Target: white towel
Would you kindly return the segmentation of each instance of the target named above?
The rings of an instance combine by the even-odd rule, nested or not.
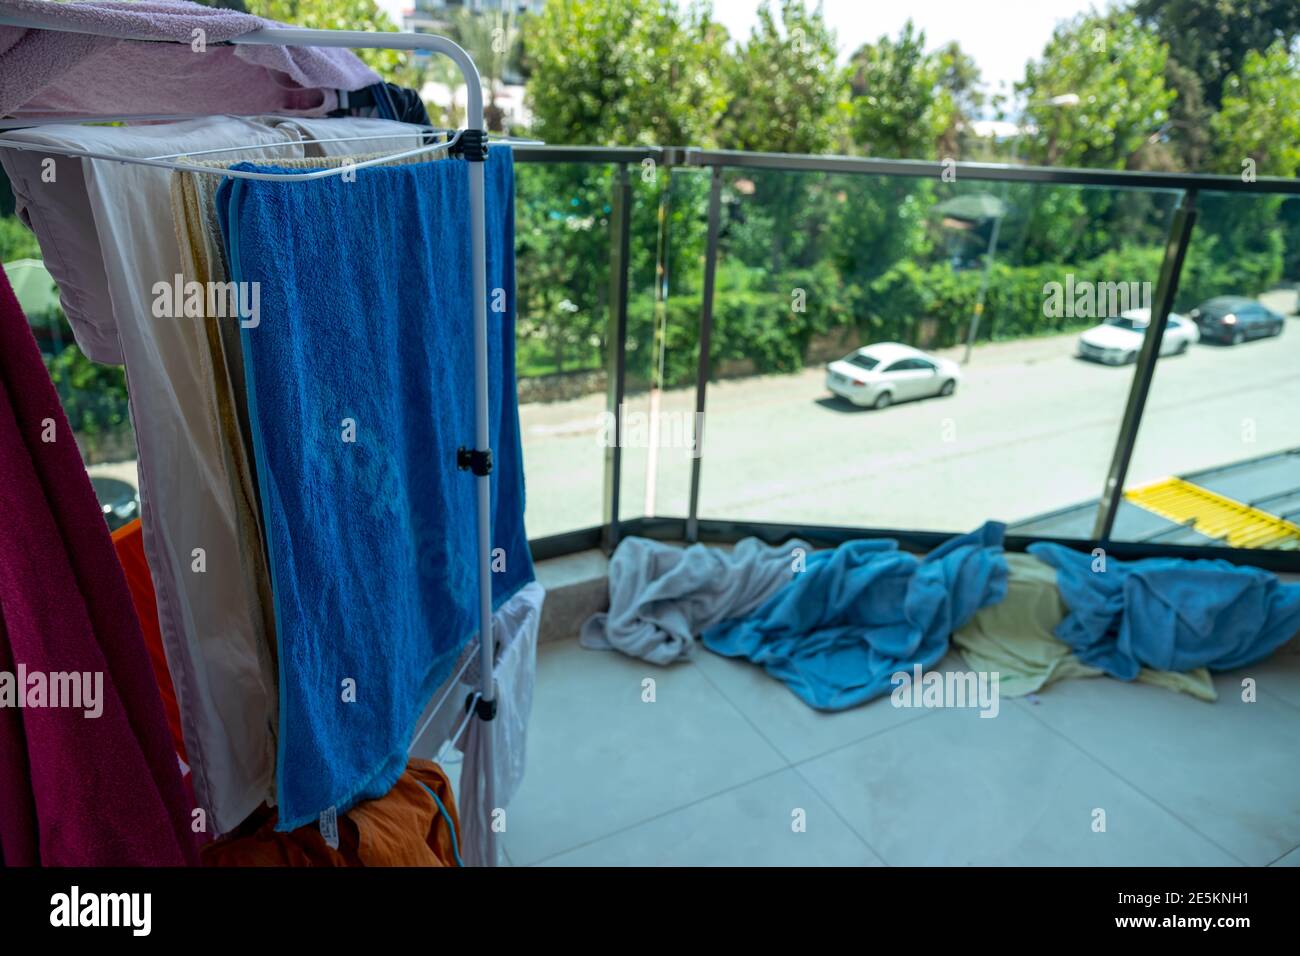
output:
[[[591,649],[613,649],[663,666],[692,655],[695,637],[722,620],[747,614],[792,579],[799,556],[812,552],[809,544],[796,539],[779,546],[768,546],[755,537],[742,540],[730,551],[698,544],[683,548],[637,537],[622,539],[609,562],[610,611],[591,616],[580,629],[580,644]]]

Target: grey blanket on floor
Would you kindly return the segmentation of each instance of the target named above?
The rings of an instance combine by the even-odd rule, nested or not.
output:
[[[608,573],[611,610],[591,616],[581,627],[580,644],[592,649],[613,649],[663,666],[691,655],[695,637],[722,620],[746,615],[793,578],[796,561],[812,551],[809,544],[795,539],[779,546],[768,546],[756,538],[743,539],[730,551],[698,544],[683,548],[637,537],[624,538],[613,552]]]

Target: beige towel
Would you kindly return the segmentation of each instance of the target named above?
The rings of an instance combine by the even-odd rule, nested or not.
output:
[[[1057,589],[1055,569],[1029,554],[1007,553],[1006,558],[1009,568],[1007,596],[1002,602],[980,610],[964,627],[953,634],[953,643],[960,648],[969,666],[977,671],[999,672],[999,693],[1010,698],[1025,696],[1061,679],[1100,676],[1105,672],[1081,662],[1053,632],[1069,612]],[[1137,681],[1187,693],[1208,702],[1218,698],[1209,671],[1203,668],[1181,673],[1141,669]]]

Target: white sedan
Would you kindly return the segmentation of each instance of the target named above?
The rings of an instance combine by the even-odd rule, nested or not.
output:
[[[1126,311],[1081,334],[1077,351],[1080,357],[1112,365],[1121,365],[1136,361],[1150,320],[1150,309],[1141,308]],[[1195,323],[1175,313],[1170,313],[1160,347],[1160,355],[1181,354],[1199,340],[1199,331]]]
[[[896,343],[882,343],[861,348],[842,359],[829,363],[827,367],[826,386],[833,393],[859,406],[883,409],[896,402],[933,396],[947,396],[953,393],[960,378],[960,371],[957,363],[930,355],[911,347]]]

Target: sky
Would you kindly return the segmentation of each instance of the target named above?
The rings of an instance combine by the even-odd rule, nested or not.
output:
[[[954,40],[978,63],[988,91],[1010,90],[1010,84],[1022,78],[1025,62],[1040,55],[1056,24],[1094,6],[1090,0],[892,0],[822,0],[825,19],[835,32],[843,59],[861,44],[887,34],[895,37],[909,16],[924,31],[928,48],[936,48]],[[715,18],[725,25],[733,38],[746,38],[757,21],[758,0],[713,0]],[[376,0],[400,25],[401,10],[412,6],[411,0]]]
[[[835,32],[843,59],[864,42],[873,41],[884,34],[896,36],[909,16],[925,34],[927,48],[933,49],[954,40],[977,62],[987,88],[992,92],[1023,78],[1025,62],[1040,55],[1057,23],[1094,6],[1087,0],[892,0],[823,0],[823,13],[828,24]],[[757,0],[714,0],[714,13],[734,37],[747,37],[756,20]]]

